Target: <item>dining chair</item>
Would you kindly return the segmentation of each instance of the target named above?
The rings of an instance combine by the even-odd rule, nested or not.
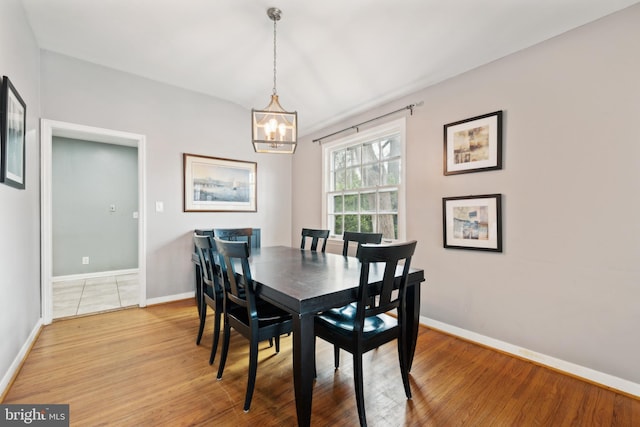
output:
[[[210,236],[194,234],[194,243],[196,247],[200,265],[200,271],[201,275],[199,292],[200,296],[200,306],[199,310],[200,318],[200,322],[196,344],[200,344],[203,333],[206,320],[207,310],[207,306],[211,307],[214,311],[214,321],[213,340],[209,364],[213,364],[219,340],[221,321],[224,309],[223,304],[223,291],[219,269],[216,265],[216,259],[217,253],[214,241]]]
[[[326,245],[329,236],[330,230],[314,229],[303,228],[301,233],[302,237],[300,249],[305,249],[306,238],[311,238],[311,242],[310,251],[317,251],[317,247],[320,240],[322,240],[321,252],[325,253]]]
[[[337,370],[339,363],[339,349],[343,349],[353,354],[354,380],[358,413],[361,426],[366,426],[363,387],[363,354],[393,340],[397,341],[399,364],[406,397],[411,399],[411,393],[408,375],[409,365],[409,356],[406,350],[406,342],[411,336],[408,326],[404,321],[406,310],[405,304],[406,284],[412,258],[417,242],[412,241],[404,243],[385,245],[377,245],[365,244],[361,246],[358,256],[361,262],[361,267],[358,291],[355,307],[350,304],[340,308],[336,308],[316,315],[314,326],[315,336],[320,338],[334,345],[335,353],[334,365]],[[369,276],[370,272],[382,278],[381,284],[374,287],[369,287]],[[397,280],[396,273],[398,266],[402,269],[401,278]],[[386,313],[395,312],[396,318]],[[370,301],[376,301],[372,306]]]
[[[257,231],[252,228],[231,228],[223,229],[217,228],[212,230],[213,234],[218,237],[224,240],[233,241],[246,241],[249,248],[249,253],[251,250],[251,248],[256,248],[260,247],[259,243],[259,234],[257,242],[253,239],[255,231]],[[273,339],[270,338],[269,341],[270,346],[273,346]]]
[[[360,245],[369,243],[376,244],[380,244],[383,236],[382,233],[375,233],[353,232],[345,231],[343,235],[343,247],[342,256],[348,256],[349,242],[358,242],[358,250]],[[356,255],[357,257],[357,250]]]
[[[213,228],[214,236],[219,238],[223,240],[234,241],[245,241],[248,243],[249,251],[252,246],[252,240],[253,228]]]
[[[214,240],[221,258],[221,265],[224,270],[229,282],[229,287],[224,289],[224,334],[221,357],[217,377],[219,381],[222,377],[227,357],[232,327],[250,342],[248,380],[244,406],[244,412],[249,411],[255,384],[257,369],[258,343],[262,341],[274,339],[276,354],[280,349],[280,335],[291,333],[293,324],[291,315],[285,311],[263,300],[256,297],[249,264],[249,245],[245,242],[239,242],[227,241],[215,236]],[[241,270],[237,272],[237,264]]]
[[[198,314],[199,316],[202,305],[201,300],[201,294],[200,292],[202,288],[201,281],[202,273],[200,269],[200,262],[197,248],[194,243],[194,250],[191,257],[193,263],[195,268],[195,297]],[[213,230],[194,229],[195,235],[204,236],[208,236],[213,237]]]

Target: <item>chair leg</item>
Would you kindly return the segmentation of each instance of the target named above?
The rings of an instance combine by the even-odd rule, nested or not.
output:
[[[314,336],[314,340],[313,357],[314,375],[314,380],[317,379],[316,359],[316,339]]]
[[[201,293],[202,293],[201,273],[199,265],[195,264],[195,278],[196,282],[195,291],[195,297],[198,313],[200,316],[201,312],[202,305],[201,303],[202,297]]]
[[[247,388],[244,407],[244,411],[248,412],[250,408],[252,397],[254,391],[257,368],[258,348],[258,344],[257,333],[250,339],[250,353],[249,368]]]
[[[405,349],[404,343],[402,339],[398,339],[398,350],[399,362],[401,373],[403,383],[407,399],[412,399],[412,396],[410,388],[408,362],[408,358]]]
[[[230,327],[226,318],[225,317],[225,322],[223,342],[219,367],[217,375],[218,380],[222,379],[222,377],[225,365],[228,352],[230,337]]]
[[[365,427],[367,426],[366,418],[364,401],[363,382],[363,367],[362,354],[354,354],[353,358],[354,370],[354,378],[356,399],[358,414],[359,416],[360,426]]]
[[[212,365],[214,361],[217,348],[219,340],[220,332],[220,326],[222,314],[221,310],[216,309],[215,316],[213,336],[213,340],[210,358],[209,360],[209,364]]]
[[[204,307],[200,307],[200,321],[197,339],[195,344],[199,345],[200,344],[204,329],[206,318],[207,307],[204,303]]]
[[[336,345],[334,343],[334,366],[336,370],[339,368],[340,354],[340,348]]]
[[[280,337],[279,335],[275,337],[274,336],[275,344],[275,353],[279,353],[280,351]]]

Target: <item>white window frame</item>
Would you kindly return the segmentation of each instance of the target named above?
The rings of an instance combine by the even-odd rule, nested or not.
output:
[[[348,146],[361,144],[392,134],[400,133],[400,148],[401,152],[400,159],[400,182],[398,186],[398,219],[397,229],[398,237],[397,241],[402,241],[406,240],[406,205],[405,200],[406,178],[406,119],[403,117],[354,134],[337,140],[322,144],[322,220],[323,228],[330,229],[328,222],[328,217],[327,194],[330,190],[331,176],[330,170],[331,164],[330,153],[336,149],[340,149]],[[342,235],[331,235],[330,240],[342,240]],[[384,241],[393,241],[385,238]]]

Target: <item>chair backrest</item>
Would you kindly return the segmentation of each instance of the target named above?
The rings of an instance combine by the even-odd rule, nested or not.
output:
[[[412,257],[417,243],[415,240],[404,243],[385,245],[365,244],[360,247],[359,256],[361,263],[361,269],[356,314],[356,325],[360,325],[360,332],[365,318],[400,308],[401,302],[405,300],[406,285]],[[370,270],[383,269],[382,282],[380,287],[374,290],[368,286]],[[401,261],[405,261],[402,267],[402,273],[398,283],[396,277],[396,272]],[[394,289],[398,289],[398,293],[393,293]],[[379,298],[371,298],[377,296]]]
[[[213,230],[214,236],[222,240],[233,241],[243,241],[247,242],[249,248],[251,248],[253,229],[251,228],[234,228],[222,229],[216,228]]]
[[[353,241],[358,243],[358,250],[356,253],[356,257],[358,252],[361,245],[370,243],[375,244],[380,244],[382,240],[382,233],[369,233],[353,232],[345,231],[343,235],[343,250],[342,255],[347,256],[348,254],[349,242]]]
[[[202,286],[211,286],[214,292],[214,296],[222,291],[219,279],[219,273],[216,260],[217,252],[215,244],[212,238],[207,235],[199,235],[194,233],[193,239],[199,261]]]
[[[230,302],[246,308],[250,314],[252,319],[254,318],[257,323],[257,317],[256,304],[252,278],[248,260],[250,255],[249,252],[249,244],[244,241],[230,241],[215,237],[214,239],[220,258],[223,273],[228,281],[228,286],[225,286],[225,306]],[[238,263],[240,265],[241,273],[236,271]]]
[[[212,229],[195,229],[194,232],[196,235],[203,236],[208,236],[213,238],[214,234]]]
[[[198,229],[194,229],[194,234],[200,236],[209,236],[213,239],[213,230]],[[194,243],[194,252],[192,258],[192,260],[195,264],[198,269],[200,265],[199,262],[198,250]]]
[[[325,252],[327,240],[329,236],[330,230],[313,229],[303,228],[301,233],[302,237],[300,249],[305,249],[305,242],[307,237],[311,238],[311,243],[310,250],[317,251],[317,247],[320,239],[322,239],[322,243],[321,252]]]

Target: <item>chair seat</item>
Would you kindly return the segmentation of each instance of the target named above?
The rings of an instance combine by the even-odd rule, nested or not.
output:
[[[343,307],[332,309],[316,316],[317,321],[336,327],[335,332],[341,333],[347,335],[353,333],[356,316],[356,305],[350,304]],[[371,333],[379,333],[385,330],[391,329],[397,326],[397,319],[384,313],[376,316],[365,317],[363,329],[364,336]]]
[[[273,305],[261,300],[256,300],[256,307],[259,324],[261,326],[265,326],[274,323],[278,323],[292,319],[291,314],[274,306]],[[228,301],[227,310],[230,316],[234,317],[245,323],[249,322],[248,317],[247,308],[239,306]]]

